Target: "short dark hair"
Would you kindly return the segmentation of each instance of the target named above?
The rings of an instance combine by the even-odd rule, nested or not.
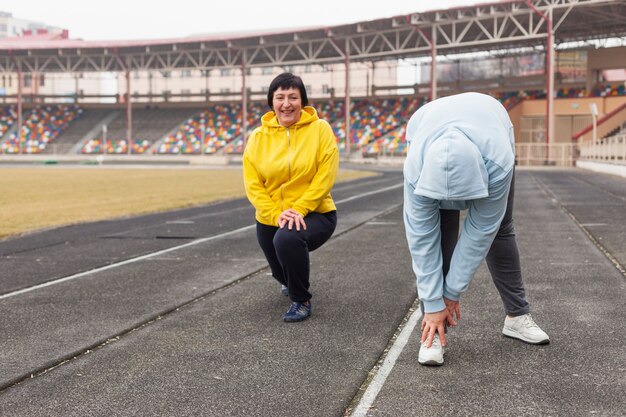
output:
[[[303,107],[308,105],[308,99],[305,87],[303,82],[300,77],[288,72],[281,74],[274,78],[270,84],[267,97],[269,106],[272,111],[273,109],[273,96],[276,90],[281,89],[297,88],[300,92]]]

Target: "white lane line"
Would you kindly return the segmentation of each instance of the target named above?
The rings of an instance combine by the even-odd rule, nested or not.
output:
[[[0,295],[0,300],[12,297],[18,295],[30,292],[43,288],[69,281],[89,275],[115,268],[171,252],[181,249],[224,237],[248,230],[256,227],[256,224],[254,224],[221,234],[199,239],[177,246],[144,255],[102,267],[93,269],[69,276],[50,281],[5,294]],[[397,188],[403,184],[393,186],[384,188],[344,199],[336,202],[336,204],[339,204],[356,199]]]
[[[383,188],[369,192],[360,194],[350,197],[344,199],[336,202],[336,204],[340,204],[343,203],[368,196],[371,195],[395,189],[403,186],[403,182],[395,185]]]
[[[383,386],[388,376],[391,372],[397,360],[409,339],[412,332],[415,328],[421,316],[421,311],[417,307],[404,326],[400,334],[395,341],[389,351],[382,365],[377,371],[374,377],[354,410],[350,415],[352,417],[365,417],[371,408],[373,403]]]
[[[47,282],[19,290],[1,295],[0,296],[0,300],[26,293],[50,286],[69,281],[89,275],[126,265],[160,255],[209,241],[232,235],[241,232],[249,230],[255,227],[255,225],[250,225],[235,230],[212,236],[195,240],[184,244],[144,255],[116,263],[86,271],[76,274]]]

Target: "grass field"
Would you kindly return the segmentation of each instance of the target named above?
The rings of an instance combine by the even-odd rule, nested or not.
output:
[[[244,191],[241,168],[208,169],[158,168],[56,167],[0,168],[0,238],[44,228],[155,212],[199,205],[221,200],[244,197]],[[340,169],[338,182],[377,174],[370,172]]]

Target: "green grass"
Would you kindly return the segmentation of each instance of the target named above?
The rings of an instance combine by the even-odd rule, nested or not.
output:
[[[45,166],[29,168],[0,168],[0,238],[40,229],[85,222],[116,218],[200,205],[221,200],[245,197],[241,168],[212,169],[77,167]],[[338,182],[374,175],[370,172],[339,169]]]

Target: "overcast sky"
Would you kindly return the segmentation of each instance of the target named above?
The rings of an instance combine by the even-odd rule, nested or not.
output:
[[[80,38],[86,40],[151,39],[185,37],[190,35],[318,26],[328,26],[407,14],[422,11],[491,2],[496,0],[328,0],[302,1],[217,0],[97,0],[0,0],[0,11],[11,12],[15,18],[35,21],[70,30],[70,38]]]

